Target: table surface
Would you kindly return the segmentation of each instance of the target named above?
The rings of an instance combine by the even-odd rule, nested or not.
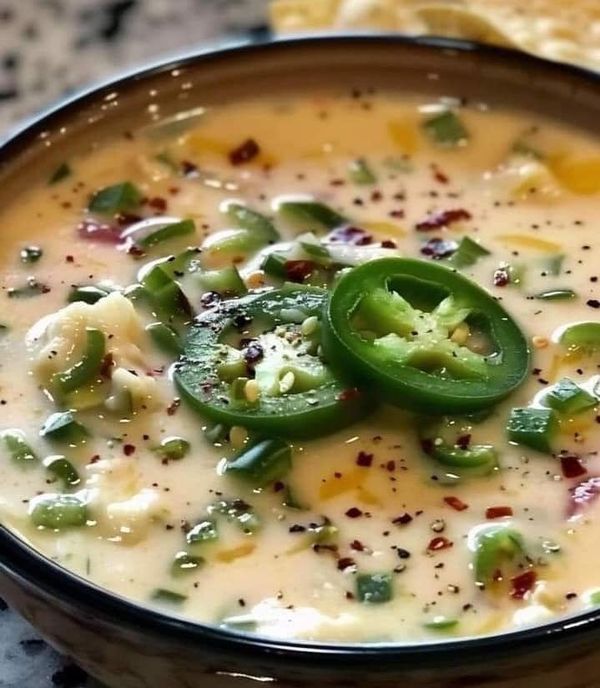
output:
[[[0,138],[14,125],[72,91],[123,70],[171,53],[259,29],[266,21],[266,0],[17,0],[3,0],[0,4]],[[0,599],[0,688],[99,688],[97,684],[66,658],[61,657],[44,643],[30,626],[18,617]]]

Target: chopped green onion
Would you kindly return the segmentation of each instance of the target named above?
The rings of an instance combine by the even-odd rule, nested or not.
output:
[[[280,240],[280,234],[275,228],[273,224],[267,217],[240,204],[236,203],[226,203],[226,212],[229,219],[235,223],[237,227],[251,232],[262,241],[266,243],[272,243]]]
[[[387,602],[391,600],[393,596],[392,576],[388,573],[376,573],[372,574],[361,574],[356,577],[356,595],[358,600],[364,603],[371,604],[378,604]]]
[[[186,534],[186,540],[189,545],[198,545],[216,541],[218,537],[217,523],[209,518],[194,525]]]
[[[277,210],[279,214],[287,220],[302,226],[305,231],[316,230],[330,230],[348,224],[348,220],[337,212],[324,204],[314,201],[287,201],[279,204]]]
[[[99,330],[92,328],[86,328],[86,344],[81,360],[65,371],[53,375],[50,382],[51,387],[57,391],[59,395],[63,396],[78,389],[83,386],[94,381],[98,376],[103,363],[106,351],[104,334]]]
[[[192,219],[186,219],[179,222],[171,223],[162,227],[142,238],[134,242],[142,248],[150,248],[158,244],[177,238],[194,234],[196,230],[195,224]]]
[[[209,506],[208,511],[209,515],[216,514],[224,515],[229,521],[235,523],[245,534],[252,534],[260,529],[261,523],[259,518],[250,505],[242,500],[237,500],[229,501],[221,500]]]
[[[23,433],[18,430],[9,429],[2,432],[0,436],[13,461],[23,465],[37,463],[38,458],[27,442]]]
[[[441,631],[446,631],[455,628],[459,622],[457,619],[443,616],[435,616],[434,618],[424,623],[424,627],[430,630]]]
[[[326,523],[309,529],[309,533],[313,542],[317,544],[331,544],[338,540],[339,532],[338,528],[330,523]]]
[[[79,485],[81,481],[79,474],[71,462],[61,455],[53,455],[43,459],[43,464],[48,471],[54,475],[57,479],[61,480],[67,489]]]
[[[490,254],[490,252],[480,244],[468,237],[463,237],[457,249],[448,261],[453,267],[460,268],[472,266],[481,258]]]
[[[226,472],[242,479],[257,487],[261,487],[281,479],[291,469],[291,446],[281,439],[267,439],[257,443],[247,449],[233,460],[227,463]]]
[[[77,527],[84,526],[88,520],[87,507],[86,503],[77,495],[59,494],[44,494],[34,498],[31,502],[29,514],[34,526],[58,530],[70,527]]]
[[[598,404],[598,399],[571,380],[567,378],[562,378],[544,397],[544,402],[550,407],[559,413],[567,415],[572,415],[577,414],[594,407]]]
[[[377,183],[377,178],[367,162],[361,158],[352,162],[349,167],[349,175],[350,179],[354,184],[361,185],[371,185]]]
[[[488,585],[494,582],[495,575],[505,561],[511,562],[518,556],[524,554],[524,546],[523,539],[520,533],[511,527],[507,526],[491,526],[478,532],[475,541],[474,572],[476,581],[483,585]]]
[[[51,175],[48,181],[48,185],[53,185],[63,180],[68,177],[72,175],[72,170],[68,163],[64,162],[59,165]]]
[[[569,300],[577,297],[576,292],[571,289],[567,288],[561,288],[557,289],[552,289],[543,291],[536,294],[534,296],[535,299],[542,300],[557,301],[555,300]]]
[[[170,437],[163,440],[160,445],[153,447],[153,451],[159,456],[164,459],[171,460],[180,460],[186,456],[190,449],[190,443],[186,440],[180,437]]]
[[[107,289],[93,285],[74,285],[68,297],[68,303],[79,302],[83,302],[92,305],[98,302],[98,301],[111,293],[111,291]]]
[[[175,606],[180,605],[187,600],[187,596],[167,589],[159,588],[154,590],[151,596],[151,600]]]
[[[558,422],[554,410],[548,409],[527,407],[523,408],[513,408],[508,421],[507,430],[509,440],[517,444],[528,447],[543,453],[551,453],[553,439],[558,430]]]
[[[559,340],[560,344],[569,348],[573,348],[582,349],[588,351],[596,351],[600,349],[600,322],[581,322],[566,328],[562,333]]]
[[[28,277],[25,285],[21,287],[12,287],[7,290],[7,294],[8,298],[29,298],[44,294],[50,291],[49,287],[44,284],[39,282],[35,277]]]
[[[241,296],[247,292],[246,286],[235,266],[229,266],[219,270],[201,272],[197,274],[197,278],[203,288],[207,291],[214,292],[228,296]]]
[[[184,551],[181,551],[176,554],[171,567],[171,571],[172,575],[177,577],[183,575],[196,571],[204,565],[205,561],[202,557],[191,555]]]
[[[256,632],[258,624],[255,618],[250,615],[241,615],[239,616],[234,616],[223,619],[220,625],[221,627],[239,632]]]
[[[159,349],[169,356],[179,357],[183,351],[183,343],[178,333],[170,326],[161,322],[154,322],[144,328]]]
[[[138,207],[143,198],[142,194],[136,186],[129,182],[124,182],[101,189],[92,196],[89,203],[89,210],[101,214],[113,214],[113,213],[130,211]]]
[[[36,263],[43,256],[43,251],[40,247],[36,246],[28,246],[21,249],[20,254],[20,258],[21,262],[27,264]]]
[[[426,132],[435,143],[445,146],[456,146],[469,139],[469,133],[457,115],[450,109],[424,120],[423,127]]]
[[[331,262],[330,255],[330,251],[325,247],[318,243],[304,242],[300,240],[300,245],[306,254],[312,259],[323,264],[328,264]]]
[[[89,434],[85,427],[75,420],[73,413],[70,411],[65,412],[57,412],[48,417],[40,431],[40,435],[49,439],[72,444],[76,444],[82,442]]]
[[[211,235],[203,242],[202,247],[203,251],[210,255],[220,256],[224,254],[236,258],[247,255],[263,247],[265,243],[259,236],[248,230],[244,229],[230,229],[221,231]]]

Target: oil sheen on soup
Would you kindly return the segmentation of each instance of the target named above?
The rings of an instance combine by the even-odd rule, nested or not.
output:
[[[598,529],[600,482],[598,267],[595,239],[600,173],[600,147],[588,135],[527,114],[461,103],[356,91],[347,93],[315,93],[225,105],[131,132],[116,132],[114,140],[65,161],[47,182],[26,190],[2,209],[0,411],[0,515],[2,522],[53,561],[119,595],[209,624],[282,638],[351,642],[397,642],[493,634],[544,622],[600,604]]]

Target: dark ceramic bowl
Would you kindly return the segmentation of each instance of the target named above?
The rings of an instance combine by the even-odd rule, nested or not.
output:
[[[597,688],[600,684],[600,609],[538,627],[491,637],[405,645],[342,645],[288,642],[243,635],[168,616],[112,594],[63,569],[29,547],[8,530],[0,527],[0,594],[57,649],[75,658],[85,669],[114,688],[243,688],[261,683],[290,688],[333,686],[368,688]],[[377,36],[300,39],[257,46],[240,46],[185,58],[137,73],[81,96],[43,116],[0,148],[0,202],[39,177],[44,178],[66,157],[108,137],[112,131],[149,123],[157,111],[162,118],[179,110],[246,97],[321,86],[374,87],[439,96],[450,95],[540,113],[598,132],[600,117],[600,78],[585,71],[554,64],[513,52],[454,41]]]

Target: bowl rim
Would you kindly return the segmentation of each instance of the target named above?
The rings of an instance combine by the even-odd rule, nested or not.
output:
[[[196,621],[185,617],[167,613],[121,596],[79,576],[48,558],[0,522],[0,571],[23,584],[28,590],[42,590],[54,600],[132,631],[224,654],[255,663],[268,659],[290,666],[301,664],[306,667],[306,659],[317,669],[346,670],[356,668],[432,668],[488,661],[493,658],[513,657],[556,646],[557,642],[576,646],[584,637],[589,643],[591,631],[600,632],[600,608],[571,615],[547,623],[494,635],[409,643],[344,643],[286,640],[245,633]],[[0,170],[30,145],[58,119],[91,104],[108,92],[125,87],[132,81],[143,82],[176,69],[222,59],[242,59],[244,55],[327,45],[372,46],[384,43],[427,49],[440,53],[451,51],[456,54],[475,53],[492,62],[499,61],[513,68],[552,73],[557,77],[574,78],[590,86],[600,86],[600,74],[584,67],[555,62],[511,49],[482,44],[471,41],[432,36],[418,37],[373,32],[345,34],[324,33],[267,40],[233,41],[168,56],[78,91],[28,119],[20,126],[9,128],[8,134],[0,139]]]

